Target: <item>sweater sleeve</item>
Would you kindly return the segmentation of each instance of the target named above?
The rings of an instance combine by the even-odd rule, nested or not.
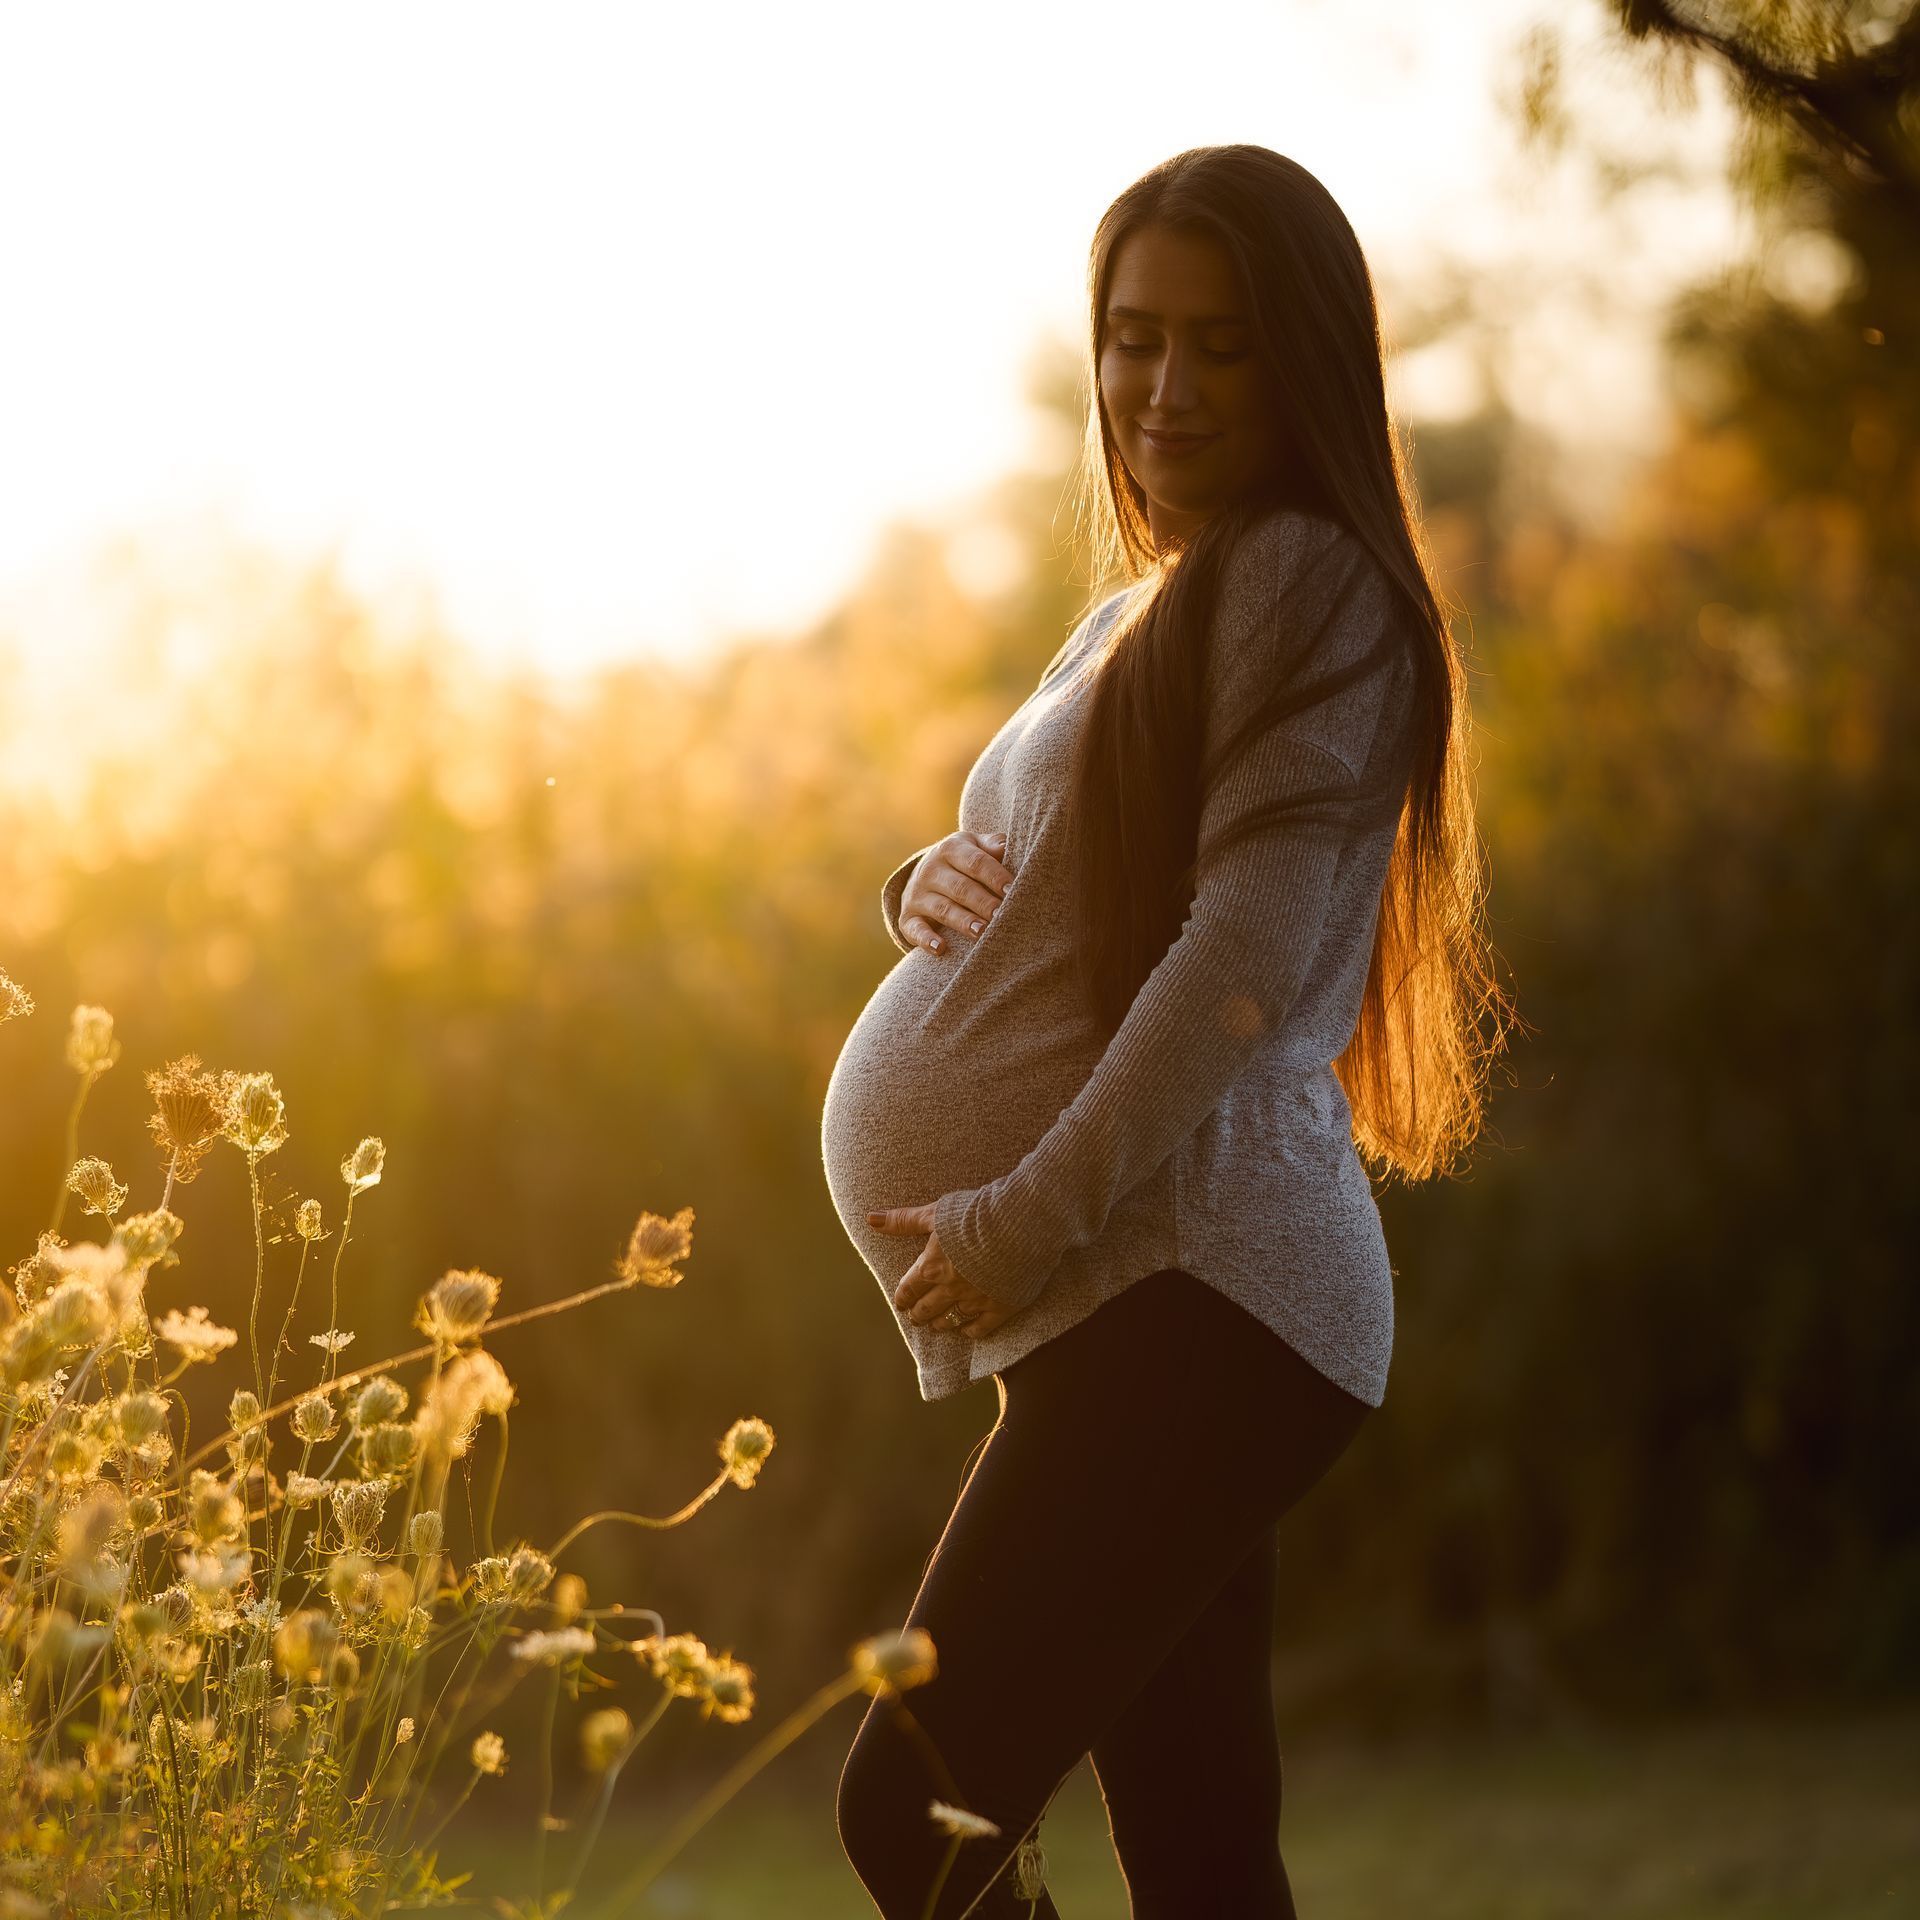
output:
[[[917,864],[936,842],[920,849],[906,858],[886,879],[881,890],[881,913],[886,930],[894,945],[905,953],[914,952],[915,944],[904,936],[900,928],[900,915],[903,892]]]
[[[1358,818],[1377,727],[1411,663],[1403,604],[1359,541],[1329,520],[1284,509],[1253,522],[1224,566],[1207,651],[1202,766],[1215,768],[1256,704],[1302,667],[1314,682],[1344,666],[1355,672],[1337,691],[1263,728],[1202,785],[1197,889],[1179,934],[1146,979],[1081,1091],[1018,1165],[988,1185],[944,1193],[935,1202],[934,1232],[959,1275],[1014,1311],[1037,1298],[1063,1254],[1098,1237],[1118,1199],[1156,1171],[1209,1114],[1283,1019],[1307,976],[1324,927],[1333,880]],[[1293,812],[1249,828],[1209,860],[1213,838],[1252,810],[1284,799],[1300,802]]]

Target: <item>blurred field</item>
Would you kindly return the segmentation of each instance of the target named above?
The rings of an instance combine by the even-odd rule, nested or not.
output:
[[[1319,1740],[1288,1751],[1283,1841],[1297,1903],[1310,1920],[1734,1920],[1849,1920],[1920,1913],[1920,1708],[1841,1718],[1735,1718],[1567,1736],[1485,1735],[1403,1742],[1381,1752]],[[873,1910],[839,1850],[832,1815],[839,1731],[803,1762],[755,1782],[694,1841],[631,1920],[857,1920]],[[1064,1787],[1042,1827],[1051,1890],[1066,1920],[1126,1920],[1126,1901],[1092,1770],[1084,1765]],[[449,1835],[442,1862],[502,1892],[521,1891],[527,1827],[497,1819]],[[609,1826],[580,1912],[587,1915],[684,1803],[678,1798]],[[650,1791],[639,1761],[622,1797],[630,1808]]]

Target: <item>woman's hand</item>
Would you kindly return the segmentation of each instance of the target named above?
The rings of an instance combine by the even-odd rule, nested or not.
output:
[[[936,1324],[974,1340],[997,1329],[1013,1312],[960,1277],[942,1250],[933,1229],[934,1202],[922,1205],[869,1210],[868,1223],[887,1234],[928,1235],[927,1245],[892,1294],[893,1303],[913,1325]],[[964,1323],[956,1329],[944,1318],[949,1309],[957,1307]]]
[[[1013,876],[997,857],[1005,850],[1005,833],[978,835],[965,830],[953,833],[928,850],[912,872],[902,894],[898,924],[904,937],[937,953],[946,950],[942,927],[976,936],[985,929]]]

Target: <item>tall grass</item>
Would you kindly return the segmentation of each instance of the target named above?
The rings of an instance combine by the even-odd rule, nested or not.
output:
[[[494,1538],[514,1386],[484,1339],[496,1331],[637,1288],[672,1289],[691,1250],[692,1211],[641,1213],[608,1281],[502,1316],[500,1279],[480,1269],[449,1270],[420,1296],[416,1348],[342,1372],[353,1331],[339,1325],[341,1262],[355,1205],[384,1178],[383,1142],[365,1137],[342,1159],[339,1227],[311,1197],[295,1213],[296,1260],[274,1330],[259,1166],[289,1140],[285,1103],[269,1072],[203,1071],[192,1054],[146,1074],[164,1185],[154,1209],[125,1213],[130,1189],[104,1160],[78,1153],[88,1094],[121,1055],[108,1010],[81,1005],[72,1016],[65,1059],[79,1077],[51,1219],[0,1305],[0,1920],[119,1915],[354,1917],[447,1904],[479,1893],[440,1859],[441,1830],[514,1759],[489,1721],[519,1685],[540,1690],[532,1897],[498,1910],[549,1917],[572,1903],[626,1765],[676,1699],[728,1724],[753,1716],[754,1671],[644,1607],[590,1603],[584,1582],[556,1563],[590,1527],[678,1527],[727,1488],[752,1488],[775,1443],[764,1420],[736,1419],[718,1443],[719,1471],[675,1514],[589,1513],[548,1545]],[[247,1159],[255,1268],[245,1336],[250,1382],[231,1391],[225,1430],[189,1450],[183,1377],[239,1348],[241,1336],[196,1305],[155,1307],[149,1293],[173,1289],[187,1220],[175,1198],[223,1146]],[[845,1671],[759,1741],[633,1870],[614,1909],[624,1913],[668,1860],[762,1765],[846,1696],[900,1693],[935,1673],[932,1640],[913,1628],[859,1642]],[[282,1385],[308,1271],[331,1238],[325,1327],[306,1336],[314,1378]],[[569,1818],[554,1813],[554,1746],[575,1741],[592,1791]],[[479,1434],[490,1420],[498,1438],[479,1507],[447,1498],[456,1471],[472,1486]],[[955,1797],[928,1808],[955,1841],[990,1828]],[[106,1223],[105,1239],[64,1240],[60,1227],[71,1199]],[[0,1023],[33,1013],[32,996],[0,972]],[[469,1511],[468,1538],[455,1541],[450,1506]]]

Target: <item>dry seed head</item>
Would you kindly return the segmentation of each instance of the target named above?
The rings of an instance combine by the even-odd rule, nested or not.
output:
[[[0,969],[0,1023],[13,1018],[30,1016],[34,1010],[35,1003],[27,990]]]
[[[310,1198],[302,1201],[295,1215],[296,1230],[301,1238],[308,1241],[315,1241],[323,1237],[322,1211],[320,1201]]]
[[[327,1671],[327,1684],[334,1692],[349,1691],[358,1681],[361,1669],[359,1654],[353,1646],[344,1643],[336,1646]]]
[[[632,1721],[625,1711],[617,1707],[610,1707],[590,1713],[582,1723],[580,1734],[582,1757],[587,1770],[596,1774],[605,1772],[621,1758],[632,1738]]]
[[[360,1442],[360,1454],[363,1471],[371,1475],[397,1474],[405,1471],[414,1456],[416,1442],[413,1428],[403,1423],[383,1422],[363,1431]]]
[[[479,1335],[497,1302],[502,1282],[498,1278],[478,1270],[450,1270],[429,1289],[421,1302],[412,1324],[442,1346],[454,1346]]]
[[[68,1173],[67,1187],[81,1198],[84,1210],[111,1218],[127,1200],[129,1186],[115,1181],[110,1164],[105,1159],[89,1156],[76,1161]]]
[[[66,1049],[67,1063],[82,1075],[95,1076],[111,1067],[120,1058],[121,1048],[113,1033],[113,1015],[105,1008],[83,1004],[73,1010]]]
[[[230,1426],[238,1433],[243,1432],[257,1424],[261,1420],[262,1408],[258,1396],[249,1389],[241,1388],[235,1391],[230,1399],[228,1411]]]
[[[933,1639],[922,1629],[910,1627],[873,1636],[853,1648],[852,1665],[867,1691],[877,1694],[887,1687],[902,1691],[931,1681],[937,1675],[937,1656]]]
[[[441,1547],[443,1536],[442,1514],[436,1509],[422,1509],[411,1517],[408,1527],[408,1543],[411,1551],[421,1557],[436,1553]]]
[[[492,1776],[504,1773],[507,1761],[507,1754],[503,1739],[496,1733],[489,1731],[477,1735],[470,1748],[470,1757],[476,1772]]]
[[[365,1137],[342,1162],[342,1174],[351,1195],[381,1182],[384,1160],[384,1144],[377,1137]]]
[[[120,1438],[130,1447],[140,1447],[167,1427],[168,1402],[160,1394],[148,1391],[135,1391],[124,1395],[113,1404],[114,1420]]]
[[[128,1520],[131,1528],[143,1534],[159,1525],[164,1512],[163,1501],[153,1493],[134,1493],[128,1500]]]
[[[146,1075],[146,1083],[156,1105],[146,1124],[162,1160],[180,1185],[195,1179],[204,1155],[219,1136],[226,1106],[222,1075],[200,1071],[199,1056],[190,1053]]]
[[[229,1485],[206,1469],[195,1469],[191,1475],[187,1523],[190,1533],[201,1542],[211,1544],[228,1538],[241,1531],[245,1521],[244,1506]]]
[[[176,1309],[171,1309],[152,1325],[157,1338],[175,1347],[187,1362],[212,1362],[218,1353],[235,1344],[238,1338],[237,1331],[211,1323],[204,1306],[194,1305],[183,1315]]]
[[[270,1072],[241,1073],[229,1079],[222,1134],[250,1156],[258,1156],[275,1151],[289,1138],[285,1120],[285,1104]]]
[[[554,1581],[548,1600],[558,1624],[567,1624],[578,1618],[585,1609],[588,1595],[585,1581],[577,1573],[567,1572]]]
[[[415,1720],[410,1716],[402,1716],[396,1727],[394,1737],[396,1746],[406,1744],[413,1739],[415,1731]]]
[[[678,1285],[682,1277],[675,1265],[690,1255],[693,1209],[688,1205],[669,1218],[644,1210],[631,1233],[626,1251],[614,1261],[615,1271],[623,1278],[658,1288]]]
[[[308,1336],[309,1343],[330,1353],[338,1353],[351,1343],[355,1336],[353,1332],[335,1328],[322,1333]]]
[[[304,1395],[295,1405],[290,1422],[293,1431],[298,1438],[311,1444],[321,1443],[332,1438],[337,1428],[337,1416],[329,1395],[321,1390]]]
[[[765,1421],[755,1417],[744,1417],[734,1422],[720,1444],[719,1451],[729,1477],[741,1488],[751,1487],[774,1442],[773,1431]]]
[[[34,1251],[8,1270],[14,1281],[14,1292],[21,1308],[29,1310],[45,1298],[67,1273],[57,1256],[66,1243],[51,1230],[42,1230]]]
[[[325,1498],[330,1483],[324,1477],[310,1476],[296,1471],[288,1475],[285,1487],[285,1500],[289,1506],[303,1506],[313,1504]]]
[[[521,1602],[531,1601],[544,1591],[553,1579],[554,1570],[551,1561],[542,1551],[523,1544],[514,1549],[508,1557],[506,1579],[511,1596]]]
[[[363,1430],[379,1424],[396,1420],[405,1409],[408,1401],[407,1389],[388,1375],[375,1375],[360,1388],[352,1403],[350,1417],[355,1428]]]
[[[351,1546],[361,1546],[377,1529],[383,1516],[388,1487],[383,1480],[336,1483],[331,1490],[330,1502],[336,1519]]]

